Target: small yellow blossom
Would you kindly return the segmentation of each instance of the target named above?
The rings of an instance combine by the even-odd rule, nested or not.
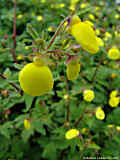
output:
[[[24,55],[18,55],[17,58],[17,60],[22,60],[24,57]]]
[[[97,11],[101,9],[99,8],[101,7],[97,6],[95,7],[95,11]]]
[[[108,37],[105,37],[103,38],[105,42],[106,41],[108,40]]]
[[[66,95],[65,93],[64,98],[66,101],[69,97],[69,95],[67,94]]]
[[[119,14],[117,14],[113,17],[116,19],[120,19],[118,18],[120,17]]]
[[[96,118],[100,120],[103,120],[105,118],[105,114],[101,107],[98,107],[96,111]]]
[[[29,50],[30,47],[29,46],[25,46],[25,50]]]
[[[31,128],[31,121],[29,119],[25,119],[24,122],[24,126],[26,130],[30,130]]]
[[[79,130],[75,129],[71,129],[67,131],[65,135],[65,138],[69,140],[74,138],[78,136],[79,134]]]
[[[70,5],[69,8],[72,12],[73,11],[75,10],[75,5]]]
[[[87,128],[82,128],[81,133],[83,134],[87,133]]]
[[[109,105],[112,107],[117,107],[119,103],[119,99],[120,101],[119,97],[111,97],[109,100]]]
[[[95,33],[96,31],[96,35],[100,35],[100,30],[98,29],[96,29]]]
[[[92,20],[95,20],[95,18],[93,14],[89,14],[89,18]]]
[[[115,126],[111,124],[110,124],[106,126],[109,128],[113,128]]]
[[[20,14],[16,17],[19,19],[20,19],[24,16],[21,14]]]
[[[83,94],[83,98],[85,101],[90,102],[95,98],[94,92],[91,90],[85,90]]]
[[[114,32],[114,33],[116,37],[120,37],[120,33],[117,31]]]
[[[57,5],[58,8],[62,8],[65,7],[65,4],[63,3]]]
[[[44,18],[42,16],[38,16],[37,19],[39,21],[40,21]]]
[[[81,7],[82,9],[87,7],[88,5],[88,3],[81,3],[80,5],[80,9]]]
[[[118,11],[120,11],[120,6],[117,7]]]
[[[105,65],[109,63],[105,60],[105,61],[102,62],[105,64]]]
[[[97,41],[99,46],[102,47],[104,46],[104,44],[103,40],[99,37],[97,37]]]
[[[111,76],[111,77],[113,80],[116,76],[116,74],[112,73]]]
[[[110,94],[110,98],[115,97],[118,95],[118,91],[117,90],[113,90]]]
[[[108,58],[113,59],[111,60],[116,60],[120,59],[120,52],[117,48],[113,47],[114,48],[109,49],[108,54]]]
[[[113,36],[108,32],[105,32],[105,37],[110,38]]]
[[[116,128],[119,132],[120,130],[120,126],[116,126]]]
[[[45,0],[41,0],[42,3],[45,3],[47,1]]]
[[[48,27],[48,31],[51,32],[53,31],[53,27],[49,26],[51,27]]]
[[[75,4],[78,3],[79,0],[71,0],[71,4]]]

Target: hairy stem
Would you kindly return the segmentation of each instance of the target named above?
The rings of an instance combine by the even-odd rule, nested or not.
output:
[[[60,31],[65,22],[69,19],[70,19],[70,16],[69,16],[65,18],[61,23],[57,29],[55,33],[51,39],[49,44],[47,48],[47,50],[50,48],[56,38]]]
[[[102,62],[104,58],[104,50],[101,57],[101,58],[97,66],[95,71],[91,80],[92,82],[93,83],[97,73]]]
[[[13,39],[13,49],[11,51],[13,58],[15,62],[16,63],[17,63],[16,54],[16,10],[17,4],[17,0],[15,0],[14,3],[14,15],[13,28],[12,41]]]
[[[23,91],[13,83],[11,82],[8,83],[17,90],[21,96],[23,95]],[[3,80],[7,80],[7,78],[1,73],[0,72],[0,76]]]

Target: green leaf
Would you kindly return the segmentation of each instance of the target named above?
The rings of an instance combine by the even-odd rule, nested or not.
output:
[[[11,72],[9,68],[6,68],[6,69],[3,74],[7,79],[10,79],[12,73]]]
[[[27,108],[23,111],[25,112],[29,111],[30,108],[32,104],[34,97],[26,94],[24,94],[25,101],[26,107]]]
[[[39,35],[35,29],[33,28],[31,24],[27,24],[27,32],[31,35],[34,40],[36,40],[39,36]]]
[[[91,144],[87,146],[89,147],[87,148],[99,150],[102,148],[96,144]]]

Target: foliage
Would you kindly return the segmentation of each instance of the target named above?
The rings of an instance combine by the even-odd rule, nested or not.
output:
[[[114,46],[118,48],[120,53],[119,42],[120,44],[120,4],[118,4],[114,1],[105,1],[101,0],[97,1],[88,0],[84,1],[62,0],[57,1],[55,0],[28,0],[30,1],[20,0],[17,1],[16,22],[17,31],[16,42],[16,49],[13,44],[14,38],[13,39],[14,0],[1,0],[0,7],[0,66],[1,64],[0,71],[6,80],[1,76],[0,81],[0,143],[0,159],[7,160],[24,160],[81,160],[86,157],[108,157],[120,159],[120,153],[119,149],[120,145],[120,104],[114,107],[109,106],[110,93],[114,90],[118,90],[118,98],[120,95],[120,73],[119,69],[120,65],[120,58],[117,60],[113,60],[108,57],[108,50]],[[38,50],[42,52],[46,49],[50,42],[51,37],[54,35],[58,26],[64,18],[71,14],[77,4],[77,9],[76,13],[82,21],[88,20],[94,25],[94,29],[98,37],[99,37],[103,40],[104,46],[101,46],[98,53],[92,55],[82,49],[72,36],[62,27],[60,32],[51,46],[50,51],[59,51],[54,53],[50,53],[42,60],[48,65],[52,72],[54,79],[54,88],[47,94],[36,97],[24,94],[20,95],[18,77],[19,72],[25,65],[33,60],[33,56]],[[64,53],[75,56],[78,55],[80,58],[80,72],[78,78],[72,81],[68,81],[66,72],[67,64],[72,58]],[[91,102],[85,102],[83,95],[85,90],[90,90],[94,91],[95,97]],[[65,134],[70,129],[75,129],[79,130],[79,136],[69,140],[65,138]],[[105,116],[104,120],[97,119],[96,114],[96,109],[100,106]],[[24,126],[24,120],[30,120],[30,130],[26,130]],[[13,50],[16,50],[17,63],[16,64],[13,58]],[[11,83],[17,85],[17,91],[11,84]]]

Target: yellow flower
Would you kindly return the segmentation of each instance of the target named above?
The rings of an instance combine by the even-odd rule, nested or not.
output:
[[[117,96],[118,92],[117,90],[113,90],[110,94],[110,98],[115,97]]]
[[[90,102],[95,98],[94,92],[91,90],[85,90],[83,94],[83,98],[85,101]]]
[[[29,46],[25,46],[25,50],[28,50],[30,47]]]
[[[106,41],[108,40],[108,37],[105,37],[103,38],[105,42]]]
[[[117,107],[119,103],[119,97],[111,97],[109,100],[109,105],[112,107]]]
[[[79,23],[80,21],[81,23],[81,19],[76,15],[74,15],[71,20],[71,24],[70,25],[72,26]]]
[[[53,88],[53,84],[54,82],[52,74],[50,70],[47,66],[43,65],[43,63],[36,61],[37,62],[30,63],[24,66],[24,67],[19,73],[19,79],[20,85],[24,92],[32,96],[39,96],[43,94],[47,93]]]
[[[92,27],[95,25],[90,21],[87,20],[83,23],[86,23],[90,25]]]
[[[69,97],[69,95],[67,94],[66,95],[65,93],[64,98],[66,101]]]
[[[80,8],[86,8],[88,5],[88,3],[81,3],[80,6]]]
[[[30,130],[31,128],[31,121],[27,119],[25,119],[24,122],[24,126],[26,130]]]
[[[116,126],[116,128],[119,132],[120,130],[120,126]]]
[[[96,29],[95,33],[96,31],[96,35],[100,35],[100,30],[98,29]]]
[[[100,120],[103,120],[105,118],[105,114],[101,107],[98,107],[96,111],[96,118]]]
[[[97,36],[97,41],[99,46],[102,47],[104,46],[104,43],[102,39],[98,37]]]
[[[120,10],[120,6],[119,5],[117,9],[118,9],[119,12]]]
[[[87,133],[87,128],[82,128],[81,133],[83,134]]]
[[[51,27],[48,27],[48,31],[51,32],[53,31],[53,27],[49,26]]]
[[[111,60],[116,60],[120,59],[120,52],[117,48],[113,47],[114,48],[109,49],[108,54],[108,58],[113,59]]]
[[[112,73],[111,76],[111,77],[113,80],[116,76],[116,74]]]
[[[89,18],[92,20],[95,20],[95,18],[93,14],[89,14]]]
[[[80,43],[81,47],[90,53],[93,54],[97,53],[99,51],[99,47],[97,42],[95,33],[91,26],[88,24],[84,22],[79,22],[81,23],[78,23],[72,26],[72,31],[71,33],[74,38],[75,38],[78,43]]]
[[[24,59],[24,55],[20,54],[22,55],[18,55],[17,58],[17,60],[23,60]]]
[[[71,4],[75,4],[78,3],[79,0],[71,0]]]
[[[120,19],[118,18],[120,17],[119,14],[117,14],[113,17],[116,19]]]
[[[62,8],[66,5],[63,3],[59,4],[55,7]]]
[[[42,16],[38,16],[37,19],[39,21],[40,21],[44,18]]]
[[[115,126],[111,124],[110,124],[106,126],[109,128],[113,128]]]
[[[75,9],[75,5],[71,4],[69,7],[70,10],[74,11]]]
[[[41,0],[42,3],[45,3],[47,1],[45,0]]]
[[[114,32],[114,33],[116,37],[120,37],[120,33],[117,31]]]
[[[69,28],[66,30],[71,34],[72,29],[73,25],[77,24],[82,21],[81,20],[77,15],[74,15],[71,20],[71,22]],[[65,23],[64,25],[66,28],[67,23]]]
[[[71,129],[67,131],[65,135],[65,138],[69,140],[74,138],[78,136],[79,134],[79,130],[75,129]]]
[[[24,16],[21,14],[20,14],[16,17],[19,19],[20,19]]]
[[[67,76],[68,80],[76,80],[79,74],[80,70],[80,65],[78,61],[76,60],[78,59],[74,59],[70,61],[68,65],[67,63],[67,69],[66,73],[67,71]]]
[[[105,37],[107,38],[111,38],[112,36],[109,32],[105,32]]]

